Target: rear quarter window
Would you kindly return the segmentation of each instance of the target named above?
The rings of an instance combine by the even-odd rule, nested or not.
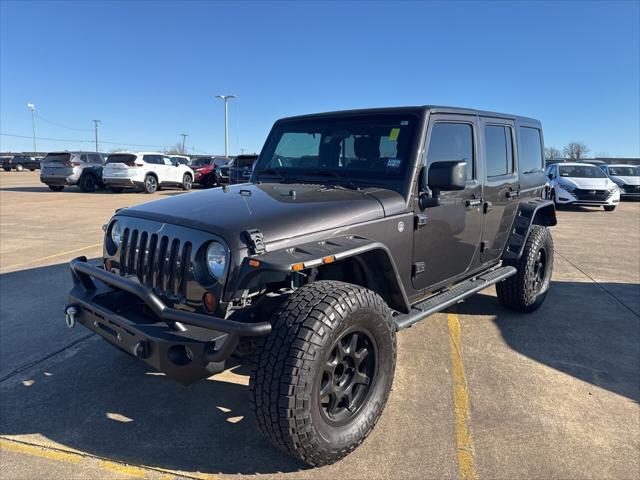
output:
[[[519,173],[527,175],[525,174],[537,173],[543,170],[543,163],[542,146],[540,130],[530,127],[520,127],[519,163]]]

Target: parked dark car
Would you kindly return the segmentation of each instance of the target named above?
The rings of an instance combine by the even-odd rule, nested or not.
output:
[[[67,186],[78,185],[83,192],[92,192],[100,188],[104,188],[102,181],[102,169],[108,154],[92,152],[73,152],[66,151],[62,152],[52,152],[47,154],[43,159],[40,177],[41,182],[46,184],[53,191],[60,192]]]
[[[211,157],[202,157],[192,160],[191,167],[194,172],[194,182],[199,184],[207,188],[221,185],[221,179],[220,168],[226,165],[230,160],[228,157],[213,156]]]
[[[9,171],[13,170],[20,171],[27,169],[31,171],[35,171],[36,169],[40,169],[40,162],[38,158],[22,154],[18,154],[11,157],[4,157],[2,165],[4,170]]]
[[[396,360],[396,333],[494,284],[500,304],[520,312],[532,312],[542,305],[551,284],[554,250],[548,226],[556,225],[554,203],[544,198],[545,184],[541,122],[523,117],[465,109],[427,106],[347,111],[287,118],[275,122],[248,183],[168,198],[119,210],[105,226],[103,259],[95,266],[82,256],[70,262],[74,284],[65,313],[68,327],[79,323],[169,377],[185,385],[223,370],[225,360],[233,353],[252,365],[250,384],[252,407],[259,429],[280,449],[313,466],[331,464],[353,451],[371,433],[390,395]]]
[[[254,165],[258,158],[258,155],[239,155],[220,168],[220,183],[227,184],[246,183],[251,176]]]

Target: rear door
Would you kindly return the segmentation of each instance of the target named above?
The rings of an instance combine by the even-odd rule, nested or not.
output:
[[[425,148],[424,162],[428,166],[437,161],[465,161],[467,165],[467,182],[464,190],[440,192],[440,205],[424,209],[420,214],[424,216],[424,225],[418,227],[414,234],[414,253],[412,283],[417,290],[426,289],[445,284],[468,271],[472,267],[480,240],[482,225],[481,199],[482,195],[481,171],[477,163],[477,117],[470,115],[439,115],[431,115]]]
[[[480,123],[481,129],[483,162],[485,175],[484,182],[483,208],[484,214],[481,250],[481,259],[483,263],[497,259],[501,254],[509,234],[518,205],[519,189],[518,174],[516,170],[515,154],[515,131],[514,122],[506,119],[486,118],[480,117]]]
[[[107,158],[107,162],[103,168],[103,173],[104,177],[127,177],[129,174],[129,168],[134,167],[137,156],[135,154],[123,153],[118,154],[112,154]]]
[[[56,153],[52,154],[48,154],[43,161],[43,166],[41,166],[41,176],[46,177],[58,177],[65,178],[73,174],[73,169],[71,164],[72,154],[68,153]]]

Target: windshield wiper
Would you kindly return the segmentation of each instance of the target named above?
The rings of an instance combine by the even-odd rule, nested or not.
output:
[[[304,173],[305,175],[330,176],[334,177],[340,180],[345,182],[351,189],[356,190],[360,190],[360,187],[356,185],[343,175],[331,170],[316,170],[314,171],[305,171]]]
[[[287,179],[284,173],[281,172],[274,168],[270,167],[258,171],[255,173],[260,174],[264,174],[275,175],[284,183]]]

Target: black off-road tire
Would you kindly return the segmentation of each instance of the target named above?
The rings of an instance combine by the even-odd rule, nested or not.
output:
[[[95,175],[91,174],[85,174],[81,176],[78,184],[82,192],[87,193],[91,193],[97,190],[98,186],[98,181]]]
[[[193,183],[193,179],[191,175],[187,173],[186,172],[183,176],[183,181],[181,186],[182,190],[188,191],[192,189]]]
[[[554,246],[550,231],[545,227],[534,225],[530,232],[520,259],[513,261],[504,261],[505,265],[513,265],[517,270],[516,274],[496,284],[496,288],[498,300],[506,307],[515,310],[525,312],[532,312],[539,308],[544,301],[550,285],[554,258]],[[545,269],[540,271],[541,266]],[[542,258],[539,256],[542,251]]]
[[[615,210],[616,209],[616,205],[605,205],[604,208],[605,212],[611,212]]]
[[[314,466],[328,465],[337,461],[349,454],[365,440],[377,422],[387,401],[393,381],[396,358],[396,342],[394,326],[389,308],[381,297],[366,288],[337,281],[318,281],[299,288],[272,315],[273,330],[258,353],[251,377],[250,385],[252,404],[260,431],[276,446],[288,454]],[[345,407],[349,401],[339,395],[335,395],[334,385],[338,389],[348,386],[352,396],[351,409]],[[362,367],[367,361],[366,372],[371,372],[369,383],[360,383]],[[342,406],[339,417],[326,412],[332,405]],[[345,367],[348,358],[359,359],[354,367]],[[331,392],[321,398],[320,389]],[[323,403],[322,398],[328,398],[328,406]],[[327,368],[332,369],[329,377]]]
[[[7,172],[11,171],[11,167],[9,166],[3,166],[3,170]]]
[[[150,194],[154,193],[159,190],[159,186],[157,178],[153,175],[146,175],[144,179],[144,182],[142,187],[142,191],[145,193]]]
[[[115,187],[111,186],[107,188],[114,193],[121,193],[125,190],[124,189],[123,187]]]
[[[49,189],[55,192],[60,192],[66,188],[62,185],[48,185]]]

